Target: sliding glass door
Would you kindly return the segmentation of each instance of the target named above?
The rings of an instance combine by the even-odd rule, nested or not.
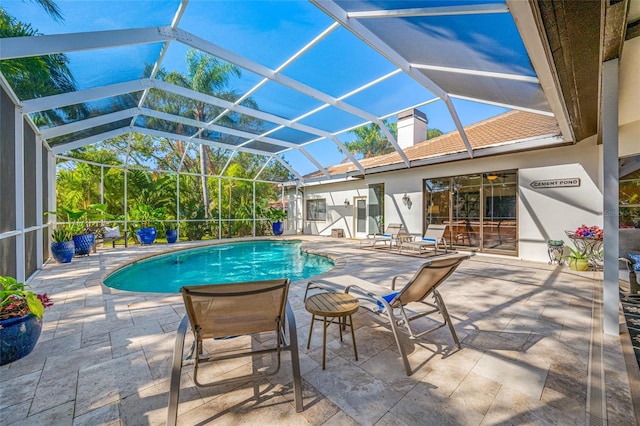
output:
[[[385,231],[384,216],[384,184],[373,184],[368,186],[368,214],[369,224],[368,228],[370,234],[381,234]]]
[[[425,229],[430,224],[447,224],[445,238],[451,246],[466,249],[517,255],[517,171],[506,171],[431,179],[424,180],[424,217]]]
[[[517,204],[516,200],[517,182],[515,173],[497,173],[495,174],[486,174],[483,179],[484,206],[483,231],[483,251],[501,251],[516,252],[517,246],[516,242],[517,238]]]

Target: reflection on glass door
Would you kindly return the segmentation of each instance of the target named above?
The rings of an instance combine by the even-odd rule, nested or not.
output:
[[[517,183],[515,171],[505,173],[488,173],[483,176],[483,196],[485,201],[483,227],[483,250],[506,251],[516,251],[516,245],[517,225],[516,218],[516,199]]]
[[[449,221],[450,211],[449,207],[450,205],[450,178],[444,178],[442,179],[429,179],[425,180],[425,195],[424,199],[426,203],[425,210],[426,214],[425,219],[425,229],[430,224],[444,224]],[[445,239],[449,242],[451,238],[450,233],[450,226],[446,231]]]
[[[511,254],[517,254],[517,172],[513,170],[500,172],[431,179],[424,180],[424,205],[425,229],[430,224],[448,224],[444,237],[450,246],[462,248]]]
[[[451,193],[452,199],[452,211],[451,228],[452,244],[472,248],[479,248],[481,239],[481,219],[480,215],[481,209],[481,175],[469,175],[465,176],[455,177],[452,180],[453,184]]]
[[[373,184],[368,186],[368,226],[370,234],[381,234],[385,231],[384,216],[384,184]]]
[[[354,220],[355,238],[361,238],[366,237],[367,231],[366,197],[358,197],[354,199],[354,210],[353,214]]]

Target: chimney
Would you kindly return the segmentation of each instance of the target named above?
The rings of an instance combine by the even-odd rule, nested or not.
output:
[[[397,126],[398,134],[397,141],[400,147],[404,149],[426,140],[427,126],[428,120],[425,114],[415,108],[399,113],[397,119]]]

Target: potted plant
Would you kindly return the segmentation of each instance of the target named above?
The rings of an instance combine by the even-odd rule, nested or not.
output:
[[[563,257],[568,259],[568,264],[570,268],[575,271],[586,271],[589,266],[589,257],[587,253],[587,249],[581,250],[577,248],[568,247],[570,254]]]
[[[75,209],[62,206],[59,212],[49,212],[53,214],[66,216],[66,220],[69,224],[68,229],[72,236],[75,247],[75,255],[89,255],[95,243],[95,234],[93,230],[90,226],[90,221],[97,221],[109,218],[110,215],[107,214],[105,204],[90,204],[85,208]]]
[[[71,232],[65,226],[58,226],[52,233],[52,241],[50,247],[53,258],[59,263],[69,263],[75,254],[75,246]]]
[[[178,233],[177,229],[176,229],[171,226],[165,231],[167,242],[167,243],[172,244],[176,243],[176,242],[178,238]]]
[[[42,327],[42,319],[45,308],[54,305],[46,294],[37,294],[29,290],[25,284],[19,283],[12,277],[0,276],[0,365],[4,365],[28,355],[34,348],[40,335]]]
[[[287,213],[283,210],[279,208],[271,207],[265,211],[267,219],[271,222],[272,230],[274,235],[282,235],[284,228],[282,221],[287,218]]]
[[[140,244],[151,244],[155,241],[157,233],[156,227],[157,221],[162,220],[165,214],[164,209],[160,208],[155,208],[149,205],[142,203],[133,206],[130,210],[129,218],[133,221],[137,222],[139,227],[135,232]]]

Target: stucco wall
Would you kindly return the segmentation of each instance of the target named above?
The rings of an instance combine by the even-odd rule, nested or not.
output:
[[[353,198],[359,196],[366,197],[368,192],[368,186],[361,181],[356,181],[352,182],[344,182],[320,186],[304,187],[305,200],[326,198],[327,210],[327,221],[306,221],[306,205],[304,201],[302,208],[304,221],[303,232],[307,234],[331,235],[331,229],[338,228],[343,229],[347,238],[355,238],[353,231]],[[345,199],[349,200],[349,205],[345,207],[344,202]]]
[[[638,105],[640,94],[640,78],[637,77],[640,73],[640,36],[625,42],[620,60],[619,77],[619,155],[623,157],[640,154],[640,109]]]
[[[583,224],[590,226],[595,225],[602,226],[602,197],[599,168],[600,148],[593,137],[574,146],[570,147],[525,154],[526,160],[519,168],[519,257],[530,260],[547,261],[546,244],[547,239],[563,239],[567,244],[571,244],[564,231],[571,231]],[[580,187],[570,187],[535,189],[530,186],[534,180],[560,179],[562,178],[580,178]]]
[[[327,200],[327,223],[313,223],[318,234],[330,236],[332,228],[343,228],[347,237],[353,237],[353,205],[344,208],[344,199],[358,195],[366,197],[368,184],[385,183],[385,223],[402,222],[411,234],[420,235],[423,231],[422,226],[423,216],[422,183],[423,179],[511,169],[519,169],[519,257],[537,261],[547,261],[546,240],[551,239],[567,239],[564,230],[573,230],[582,224],[602,226],[602,198],[599,181],[599,170],[600,148],[593,137],[576,145],[550,149],[449,163],[367,176],[364,180],[305,187],[306,199],[323,198]],[[533,189],[530,185],[533,180],[557,179],[562,178],[580,178],[580,187],[542,189]],[[411,209],[401,201],[406,193],[411,200]]]

